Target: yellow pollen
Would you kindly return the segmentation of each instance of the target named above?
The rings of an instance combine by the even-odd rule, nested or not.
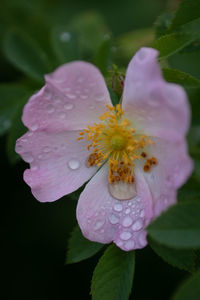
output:
[[[124,149],[124,148],[126,144],[126,140],[123,136],[116,134],[112,136],[110,140],[110,145],[113,150],[120,150]]]
[[[100,166],[107,160],[109,168],[108,180],[110,184],[121,181],[128,183],[134,183],[134,160],[143,159],[147,157],[147,154],[143,150],[146,146],[153,143],[151,139],[147,136],[138,134],[132,126],[129,120],[125,118],[124,113],[119,103],[114,107],[106,104],[107,111],[99,117],[100,121],[99,123],[95,123],[91,126],[88,125],[87,129],[80,132],[80,136],[76,139],[79,140],[85,139],[88,141],[87,148],[90,153],[87,162],[87,167]],[[146,172],[150,171],[152,165],[157,165],[157,160],[154,156],[150,159],[147,159],[144,168]]]

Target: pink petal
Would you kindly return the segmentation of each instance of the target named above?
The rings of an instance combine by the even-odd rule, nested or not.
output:
[[[87,168],[85,163],[89,153],[86,148],[85,141],[77,141],[78,132],[74,131],[70,132],[50,133],[42,131],[40,132],[29,132],[16,141],[16,152],[19,153],[26,162],[30,163],[31,168],[24,171],[24,179],[29,186],[31,187],[33,195],[41,202],[50,202],[58,199],[65,195],[74,191],[82,185],[95,173],[96,169],[95,167]]]
[[[72,130],[76,130],[86,128],[88,124],[91,124],[98,120],[99,115],[105,112],[105,104],[111,104],[109,93],[105,84],[103,77],[97,68],[91,64],[86,62],[76,61],[63,65],[50,74],[45,77],[46,81],[46,85],[38,92],[30,98],[24,109],[23,118],[22,118],[25,125],[32,131],[39,130],[57,131]]]
[[[185,140],[174,143],[157,138],[152,139],[154,144],[148,147],[146,151],[149,157],[154,156],[159,160],[157,165],[152,167],[150,172],[143,172],[145,179],[147,182],[152,195],[154,207],[154,217],[160,214],[164,210],[168,207],[176,202],[176,190],[186,182],[188,178],[191,174],[193,169],[193,163],[191,159],[188,154],[187,147]],[[137,163],[140,167],[142,169],[144,165],[141,162]]]
[[[138,195],[134,199],[119,201],[112,197],[108,190],[108,178],[107,180],[108,173],[107,166],[103,166],[90,181],[80,196],[77,208],[77,220],[84,236],[90,240],[102,243],[109,243],[113,241],[122,249],[126,251],[139,248],[143,248],[146,244],[146,233],[144,229],[145,227],[150,221],[152,217],[152,201],[150,192],[147,184],[144,179],[142,172],[136,172],[136,187]]]
[[[184,136],[188,130],[190,118],[190,111],[185,91],[181,86],[166,82],[162,76],[160,67],[157,60],[158,52],[157,50],[150,48],[141,48],[135,55],[129,64],[127,71],[125,80],[122,104],[128,118],[132,120],[134,126],[138,133],[144,133],[152,136],[161,137],[168,140],[177,140]]]

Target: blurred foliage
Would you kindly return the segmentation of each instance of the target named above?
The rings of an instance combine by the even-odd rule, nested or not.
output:
[[[80,59],[92,62],[100,69],[106,80],[113,104],[120,103],[126,67],[133,55],[142,46],[152,46],[160,51],[159,60],[166,80],[182,85],[186,90],[189,97],[192,112],[191,127],[188,135],[189,151],[194,160],[194,172],[190,179],[178,192],[179,203],[164,213],[148,227],[150,247],[137,255],[147,259],[141,263],[135,275],[142,278],[147,271],[148,281],[153,285],[154,266],[150,268],[153,276],[146,269],[153,259],[167,271],[168,266],[154,256],[150,248],[169,265],[194,274],[183,283],[174,295],[174,300],[199,299],[199,291],[200,279],[199,275],[200,223],[200,67],[200,0],[166,1],[162,0],[114,1],[84,1],[78,0],[74,3],[69,1],[26,0],[0,0],[3,8],[0,12],[0,62],[1,66],[0,79],[0,132],[3,158],[1,164],[5,173],[5,180],[12,181],[15,190],[10,189],[10,184],[5,181],[6,200],[12,201],[13,212],[6,202],[2,201],[6,207],[5,221],[6,225],[5,239],[12,250],[9,234],[13,235],[13,227],[17,236],[12,239],[20,249],[26,249],[39,261],[37,266],[42,265],[41,254],[35,254],[34,242],[43,248],[49,254],[49,243],[52,248],[52,257],[44,252],[43,260],[48,256],[43,277],[48,276],[49,271],[45,269],[50,260],[57,259],[60,265],[64,265],[66,237],[74,226],[75,220],[75,205],[82,188],[54,204],[44,206],[35,203],[29,192],[24,191],[24,185],[15,178],[19,175],[19,168],[24,169],[23,163],[14,164],[20,160],[14,149],[16,139],[26,131],[21,119],[24,104],[32,94],[41,88],[44,83],[44,75],[52,71],[61,64]],[[94,271],[91,287],[91,293],[94,300],[121,299],[126,300],[131,291],[135,261],[135,252],[124,253],[111,244],[100,259]],[[85,240],[77,227],[72,233],[68,243],[67,264],[78,262],[96,256],[75,270],[74,281],[81,275],[81,268],[95,267],[98,250],[103,251],[103,245]],[[174,279],[167,293],[163,294],[165,281],[160,280],[160,294],[152,293],[153,299],[168,299],[173,292],[174,286],[186,274],[171,268],[171,276],[175,273],[178,279]],[[58,295],[56,290],[55,295],[45,292],[39,296],[33,291],[29,299],[65,299],[68,292],[64,290],[68,279],[63,284],[63,294]],[[144,299],[139,297],[145,290],[139,290],[143,284],[142,279],[140,284],[134,284],[131,296],[136,295],[136,299]],[[25,290],[29,291],[26,272],[20,269],[21,277],[26,282]],[[12,283],[21,299],[21,291],[17,289],[19,280],[16,276]],[[32,280],[42,271],[38,268],[35,275],[28,273]],[[15,289],[11,290],[11,300],[16,298]],[[28,262],[24,262],[23,269],[28,270]],[[10,261],[11,253],[6,249]],[[82,281],[86,280],[88,275],[82,277]],[[56,282],[59,290],[59,278]],[[85,293],[87,298],[89,285]],[[15,176],[10,176],[14,169]],[[58,258],[53,258],[55,251]],[[81,290],[85,286],[80,283]],[[77,295],[81,291],[73,291]],[[60,250],[63,256],[60,260]],[[46,281],[47,286],[53,286]]]

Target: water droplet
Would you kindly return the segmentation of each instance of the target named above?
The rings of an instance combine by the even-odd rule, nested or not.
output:
[[[82,77],[78,77],[77,80],[78,84],[79,83],[83,82],[84,78]]]
[[[49,105],[46,107],[47,113],[53,113],[55,111],[55,107],[54,109],[53,105],[49,104],[51,105]]]
[[[33,171],[35,171],[39,169],[39,167],[35,165],[36,166],[32,166],[31,169]]]
[[[80,162],[76,159],[71,159],[68,163],[69,168],[73,170],[77,170],[80,166]]]
[[[128,208],[125,210],[125,214],[129,214],[131,212],[130,208]]]
[[[33,135],[33,132],[28,132],[28,134],[27,134],[29,137]]]
[[[80,98],[84,100],[88,98],[88,95],[83,94],[79,96],[81,97]]]
[[[96,101],[101,101],[105,100],[105,94],[103,93],[98,93],[94,96]]]
[[[140,213],[140,217],[143,218],[145,214],[145,212],[143,208]]]
[[[127,216],[123,219],[122,224],[124,227],[128,227],[132,225],[132,221],[133,222],[131,217]]]
[[[63,42],[68,42],[71,38],[71,34],[68,32],[62,32],[60,35],[60,40]]]
[[[141,61],[144,60],[146,57],[146,53],[145,49],[141,49],[138,53],[137,55],[140,61],[141,59]]]
[[[39,127],[38,124],[32,124],[30,127],[30,128],[32,131],[36,131],[38,128]]]
[[[93,110],[95,107],[94,105],[89,105],[89,109]]]
[[[59,112],[58,111],[58,116],[60,119],[64,119],[66,116],[65,112],[61,112],[63,111]]]
[[[130,250],[134,249],[135,243],[133,240],[131,240],[127,241],[124,245],[124,247],[127,249],[125,250]]]
[[[64,107],[66,110],[70,110],[75,106],[71,103],[66,103],[64,106]]]
[[[139,231],[143,226],[143,221],[140,219],[138,219],[133,225],[132,227],[133,231]]]
[[[96,222],[94,226],[94,230],[98,230],[99,229],[104,225],[105,221],[106,220],[100,220]]]
[[[23,146],[19,144],[16,144],[15,150],[18,154],[19,153],[23,151]]]
[[[146,236],[146,232],[144,231],[142,232],[141,232],[138,238],[140,245],[143,247],[147,245]]]
[[[65,95],[70,99],[75,99],[76,97],[76,95],[68,93],[68,94]]]
[[[122,211],[123,208],[121,204],[115,204],[114,206],[114,210],[118,212]]]
[[[109,220],[111,224],[117,224],[119,221],[118,217],[113,214],[112,214],[109,216]]]
[[[50,147],[46,146],[43,148],[43,152],[48,153],[51,151]]]
[[[132,234],[130,232],[126,231],[125,231],[120,234],[120,238],[123,240],[129,240],[131,238]]]
[[[30,154],[32,153],[25,152],[27,153],[23,153],[23,157],[24,161],[28,162],[29,163],[33,162],[33,160],[34,160],[32,155]]]
[[[48,100],[50,100],[52,96],[52,94],[49,88],[46,88],[44,92],[44,97]]]
[[[25,143],[27,142],[27,139],[26,138],[22,138],[21,141]]]

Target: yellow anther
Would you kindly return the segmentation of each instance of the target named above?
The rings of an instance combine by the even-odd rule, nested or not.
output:
[[[88,125],[87,128],[81,131],[78,140],[85,138],[88,142],[87,147],[88,151],[91,151],[88,158],[87,165],[90,166],[96,166],[100,167],[105,160],[108,159],[109,169],[108,180],[110,184],[120,181],[123,181],[127,183],[134,183],[134,160],[146,158],[146,152],[140,150],[148,145],[153,143],[150,138],[149,138],[144,135],[137,135],[134,128],[132,128],[129,120],[124,117],[124,112],[119,103],[115,107],[106,104],[107,111],[99,117],[100,121],[99,123],[94,123],[92,126]],[[157,159],[153,157],[147,160],[144,166],[144,171],[149,172],[152,166],[157,164]]]

